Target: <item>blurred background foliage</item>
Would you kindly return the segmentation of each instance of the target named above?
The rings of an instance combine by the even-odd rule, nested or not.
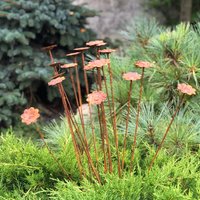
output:
[[[175,0],[177,1],[171,0],[149,0],[147,3],[150,8],[153,8],[159,12],[161,12],[165,19],[164,20],[166,25],[175,25],[179,23],[181,21],[187,21],[194,22],[199,20],[200,18],[200,4],[199,0]]]
[[[52,75],[52,70],[50,66],[49,67],[50,61],[46,53],[41,51],[42,47],[52,44],[58,44],[55,55],[57,59],[62,58],[65,63],[66,61],[65,56],[66,52],[82,45],[87,41],[95,38],[95,33],[91,30],[85,27],[87,23],[86,18],[95,16],[95,12],[82,6],[74,6],[70,0],[1,0],[0,5],[0,81],[0,126],[7,126],[15,122],[16,116],[19,116],[22,106],[25,107],[36,104],[35,103],[48,105],[48,103],[53,101],[58,95],[56,90],[47,87],[47,83]],[[52,105],[47,109],[53,109]],[[67,93],[70,95],[70,88]]]

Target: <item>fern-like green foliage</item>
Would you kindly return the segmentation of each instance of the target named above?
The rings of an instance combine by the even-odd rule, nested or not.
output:
[[[181,0],[174,1],[172,0],[162,0],[164,1],[156,0],[150,0],[147,2],[147,6],[156,10],[161,13],[162,13],[165,18],[165,24],[170,25],[174,25],[180,22],[180,14],[179,16],[180,10]],[[193,22],[197,21],[200,7],[199,1],[197,0],[192,0],[192,12],[191,21]]]
[[[78,47],[95,36],[95,34],[89,29],[85,28],[87,17],[95,16],[95,12],[88,9],[82,6],[73,5],[71,1],[67,0],[12,0],[2,0],[0,3],[0,24],[1,28],[0,33],[0,102],[0,125],[9,125],[18,114],[22,105],[29,104],[43,100],[46,102],[51,101],[56,97],[58,97],[56,90],[47,88],[46,84],[52,75],[52,69],[48,66],[50,63],[49,59],[45,52],[41,52],[41,48],[50,44],[57,44],[59,49],[56,53],[57,58],[64,57],[66,51]]]

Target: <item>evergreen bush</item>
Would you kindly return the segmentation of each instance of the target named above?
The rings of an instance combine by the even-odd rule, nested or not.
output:
[[[179,23],[180,19],[180,8],[181,0],[175,0],[177,1],[169,0],[162,0],[164,1],[156,0],[149,0],[147,3],[147,5],[151,8],[153,8],[162,13],[165,18],[165,21],[166,25],[174,25],[178,23]],[[199,11],[200,7],[199,0],[193,0],[192,5],[192,12],[191,21],[194,22],[198,20]]]
[[[85,28],[87,18],[90,17],[95,16],[95,12],[85,8],[85,7],[73,5],[71,0],[8,0],[1,0],[0,5],[0,80],[0,125],[9,125],[16,116],[18,116],[21,106],[26,104],[31,105],[33,100],[35,102],[42,101],[46,103],[53,100],[57,95],[56,90],[50,89],[45,86],[51,74],[51,67],[47,67],[50,63],[48,56],[44,52],[40,51],[42,47],[51,44],[57,44],[59,49],[56,53],[57,58],[64,57],[66,51],[82,45],[87,41],[95,36],[92,30]]]
[[[124,37],[129,40],[131,45],[125,49],[125,57],[120,57],[114,56],[112,60],[115,89],[115,97],[120,107],[124,107],[129,85],[121,79],[120,74],[130,71],[139,71],[135,68],[133,68],[135,60],[146,60],[154,63],[155,68],[149,69],[146,73],[146,78],[144,88],[143,102],[154,102],[158,105],[168,102],[168,104],[176,104],[179,98],[178,97],[177,90],[175,89],[177,84],[183,82],[187,82],[199,90],[199,76],[200,56],[197,50],[200,46],[200,23],[196,24],[195,28],[187,24],[183,24],[178,25],[172,29],[162,27],[154,20],[141,20],[129,25],[127,29],[123,33]],[[134,83],[134,92],[132,95],[132,104],[134,105],[138,98],[138,83]],[[198,102],[199,97],[197,94],[191,101],[191,105],[196,106],[195,102]]]
[[[78,171],[70,138],[66,146],[66,151],[58,150],[54,151],[58,159],[61,160],[72,180],[67,179],[58,168],[48,153],[46,149],[31,142],[26,141],[13,135],[12,131],[8,131],[5,135],[0,137],[0,198],[3,199],[53,199],[59,199],[90,200],[94,199],[99,200],[103,199],[108,200],[128,200],[136,199],[140,200],[145,199],[145,200],[162,199],[198,200],[200,193],[199,152],[194,153],[189,150],[185,151],[180,158],[168,154],[165,149],[161,151],[155,164],[154,167],[150,173],[147,171],[151,156],[155,153],[153,148],[144,143],[140,145],[137,151],[135,162],[135,168],[132,176],[128,173],[121,178],[118,177],[117,173],[109,174],[101,174],[104,183],[102,185],[88,181],[77,176]]]
[[[34,143],[29,140],[27,141],[23,139],[15,137],[12,130],[8,130],[6,134],[0,137],[0,142],[1,146],[0,151],[0,173],[1,185],[8,190],[13,191],[17,187],[24,191],[25,191],[31,188],[35,188],[39,187],[46,188],[54,186],[54,179],[59,178],[57,179],[63,180],[67,178],[62,172],[49,154],[46,148],[42,147],[40,142]],[[56,153],[57,159],[61,161],[71,179],[78,182],[80,178],[78,171],[74,153],[72,145],[70,138],[65,149]]]

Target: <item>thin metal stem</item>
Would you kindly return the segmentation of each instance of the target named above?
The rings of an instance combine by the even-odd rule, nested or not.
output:
[[[95,133],[94,124],[92,117],[91,106],[92,105],[88,104],[89,108],[89,114],[90,120],[92,131],[93,142],[95,154],[96,160],[97,169],[98,168],[98,164],[99,162],[97,149],[96,142],[96,137]]]
[[[102,144],[102,149],[104,157],[104,171],[106,174],[108,170],[107,167],[106,155],[105,150],[105,138],[103,130],[102,119],[102,117],[100,112],[100,108],[101,107],[97,106],[98,112],[98,118],[100,129],[101,138]],[[95,72],[95,70],[93,70],[93,72],[94,76],[97,89],[98,90],[100,90],[98,82],[98,78]]]
[[[104,157],[104,171],[106,174],[108,170],[107,167],[106,155],[105,150],[105,138],[103,130],[102,121],[102,117],[101,119],[102,116],[101,115],[99,106],[97,104],[98,114],[98,119],[100,128],[100,132],[102,145],[102,149]]]
[[[128,102],[127,109],[126,122],[126,126],[125,130],[124,139],[123,149],[122,156],[122,172],[124,168],[124,162],[126,150],[126,144],[128,132],[128,128],[130,115],[130,107],[131,97],[132,87],[133,81],[130,81],[130,86],[128,94],[128,100],[127,104]]]
[[[64,87],[63,89],[63,93],[66,100],[67,102],[68,107],[69,105],[69,110],[70,110],[72,110],[72,108],[70,102],[66,93],[64,90]],[[73,123],[74,127],[76,126],[77,129],[78,127],[78,122],[76,121],[73,111],[72,113],[69,111],[70,113],[71,119],[72,117],[73,121],[74,125]]]
[[[100,59],[100,54],[99,50],[100,48],[96,46],[95,48],[96,54],[96,58],[99,59]]]
[[[159,152],[162,147],[168,133],[174,120],[182,105],[184,101],[184,97],[185,95],[183,94],[179,103],[173,115],[167,128],[164,135],[163,136],[162,140],[152,160],[148,169],[148,173],[149,173],[157,157]]]
[[[92,134],[93,136],[94,149],[95,151],[96,161],[98,164],[98,158],[96,146],[96,139],[94,134],[94,127],[93,122],[91,118],[91,109],[89,104],[90,119],[92,127],[93,126],[92,130],[93,130]],[[79,104],[78,100],[77,93],[74,80],[73,75],[70,69],[69,68],[69,72],[72,85],[74,92],[77,105],[78,107],[79,105],[77,104]],[[85,128],[83,120],[83,113],[81,113],[81,109],[78,108],[78,111],[80,118],[83,130],[84,132],[85,130]],[[83,138],[86,140],[87,140],[87,138]],[[85,132],[84,135],[86,135]],[[87,147],[87,144],[86,145]]]
[[[143,89],[144,75],[144,68],[142,68],[141,82],[140,87],[139,99],[138,101],[137,110],[136,121],[135,128],[134,137],[134,141],[132,147],[131,159],[130,166],[130,172],[132,172],[133,168],[134,155],[136,146],[137,137],[139,122],[140,110],[141,106],[140,106],[142,98]]]
[[[112,172],[112,165],[111,154],[109,141],[107,127],[106,119],[105,114],[104,104],[102,102],[101,106],[102,116],[102,121],[103,127],[102,127],[104,131],[105,139],[107,147],[108,160],[109,166],[109,170],[111,174]],[[99,68],[97,68],[97,74],[99,89],[102,90],[102,84],[101,73],[101,69]]]
[[[74,78],[72,73],[71,69],[68,69],[68,71],[70,75],[71,82],[74,93],[77,106],[79,115],[81,122],[82,128],[84,129],[83,115],[82,110],[79,106],[80,106],[79,103],[79,102],[77,94],[77,90],[76,90]]]
[[[104,65],[102,68],[103,76],[103,78],[105,85],[106,92],[108,101],[108,105],[111,118],[112,116],[112,111],[111,107],[109,94],[108,89],[107,82],[105,74]]]
[[[105,112],[104,105],[102,102],[101,106],[102,116],[102,120],[104,132],[105,139],[106,143],[107,151],[108,159],[109,167],[109,171],[111,174],[113,170],[112,165],[111,152],[110,147],[108,134],[107,127]]]
[[[51,50],[47,51],[49,52],[50,59],[52,64],[54,63],[54,60]]]
[[[75,152],[79,152],[77,150],[77,146],[74,133],[73,130],[70,119],[70,113],[68,109],[67,104],[65,100],[65,97],[63,91],[64,89],[61,84],[58,84],[58,86],[61,86],[60,91],[60,92],[62,95],[63,102],[66,114],[66,115],[68,122],[70,130],[72,136],[72,140],[74,144],[75,150]],[[91,168],[92,171],[98,182],[101,183],[100,177],[99,174],[93,164],[90,154],[88,145],[85,131],[84,134],[84,138],[85,146],[84,144],[85,150],[85,152],[88,159],[88,163]],[[80,161],[79,162],[80,164]]]
[[[115,107],[114,98],[113,83],[113,77],[110,63],[108,63],[108,68],[110,79],[111,94],[112,100],[112,104],[113,120],[113,129],[114,135],[115,145],[116,151],[118,162],[118,174],[120,178],[121,176],[121,170],[120,157],[119,153],[118,140],[117,125],[116,114]],[[109,54],[107,54],[107,55],[109,59]]]
[[[75,67],[76,76],[77,88],[78,90],[79,104],[81,111],[82,114],[82,98],[81,89],[79,75],[78,69],[79,68]]]
[[[91,124],[92,132],[94,146],[95,154],[97,165],[98,167],[98,155],[96,145],[96,139],[94,129],[94,125],[92,117],[91,106],[92,105],[88,104],[89,108],[89,116]],[[87,74],[85,68],[84,70],[85,63],[84,52],[81,53],[82,63],[84,73],[84,77],[86,89],[86,93],[88,96],[89,92],[89,88]]]
[[[97,69],[97,79],[100,91],[101,89],[102,91],[102,85],[101,72],[99,66]]]
[[[39,125],[36,125],[36,129],[39,134],[40,138],[43,142],[49,153],[53,159],[58,165],[61,170],[66,177],[71,180],[71,179],[67,173],[63,166],[58,160],[54,154],[49,147],[44,138],[44,136],[41,132],[39,127],[37,126]]]
[[[100,90],[98,82],[98,78],[96,72],[95,74],[95,69],[93,69],[93,75],[95,80],[96,86],[96,90]]]
[[[63,94],[64,89],[61,83],[59,83],[58,86],[59,91],[61,96],[63,105],[64,107],[65,115],[67,119],[71,135],[74,148],[76,157],[78,164],[79,169],[81,174],[82,174],[82,167],[80,159],[80,156],[78,150],[77,143],[75,137],[75,136],[71,122],[70,117],[70,112],[67,105],[66,100],[64,93]]]
[[[82,50],[81,55],[82,64],[84,75],[84,80],[86,88],[86,94],[89,94],[89,86],[87,76],[86,70],[84,68],[85,64],[85,60],[84,53]]]
[[[86,135],[84,123],[83,119],[82,108],[82,101],[81,97],[82,99],[81,95],[80,86],[78,70],[79,69],[75,68],[76,70],[76,75],[78,87],[79,100],[81,105],[80,104],[81,108],[81,121],[83,129],[84,139],[85,145],[87,150],[86,152],[88,160],[88,161],[90,164],[92,170],[97,179],[97,180],[101,182],[100,179],[99,175],[94,166],[90,155],[88,143]]]

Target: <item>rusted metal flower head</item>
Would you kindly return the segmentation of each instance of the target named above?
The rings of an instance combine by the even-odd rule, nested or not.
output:
[[[191,85],[183,83],[180,84],[179,83],[177,88],[181,93],[189,95],[195,95],[196,93],[196,89],[194,89]]]
[[[74,53],[69,53],[65,55],[68,57],[73,56],[77,56],[77,55],[81,53],[79,52],[72,52]]]
[[[62,65],[61,68],[72,68],[77,67],[77,63],[69,63]]]
[[[59,62],[55,62],[50,64],[49,65],[49,66],[54,67],[58,67],[63,63]]]
[[[85,44],[88,46],[95,46],[99,44],[104,43],[104,41],[102,40],[96,40],[94,41],[90,41]]]
[[[89,49],[89,47],[78,47],[80,48],[75,48],[74,51],[85,51]]]
[[[105,65],[109,64],[110,62],[110,60],[108,59],[98,59],[100,60],[95,60],[90,62],[85,66],[84,67],[85,70],[91,70],[95,68],[99,68],[104,66]]]
[[[96,66],[97,65],[93,65],[90,61],[87,66],[86,64],[84,67],[84,70],[91,70],[95,68]]]
[[[131,81],[135,81],[141,79],[141,75],[136,72],[127,72],[129,73],[124,73],[122,77],[123,77],[124,80]]]
[[[48,83],[49,86],[53,86],[59,84],[57,83],[61,83],[64,79],[65,81],[65,77],[60,77],[53,79],[49,82]]]
[[[104,46],[108,43],[102,42],[96,45],[97,47]]]
[[[80,31],[82,33],[86,32],[87,30],[85,28],[81,28]]]
[[[92,93],[88,94],[88,98],[86,100],[89,104],[94,105],[99,105],[106,100],[107,96],[104,92],[100,91],[93,91]]]
[[[22,122],[26,124],[27,125],[29,125],[36,122],[39,117],[40,117],[39,110],[33,107],[31,107],[29,108],[24,110],[23,115],[22,113],[21,118]]]
[[[56,45],[51,45],[49,46],[43,47],[42,50],[44,51],[48,51],[53,49],[58,46]]]
[[[145,61],[139,61],[141,60],[135,62],[135,66],[141,68],[148,68],[152,67],[152,63]]]
[[[60,73],[59,73],[51,77],[51,79],[54,79],[62,76],[66,73],[64,72]]]
[[[98,51],[101,53],[104,54],[109,54],[116,51],[115,49],[103,49]]]

